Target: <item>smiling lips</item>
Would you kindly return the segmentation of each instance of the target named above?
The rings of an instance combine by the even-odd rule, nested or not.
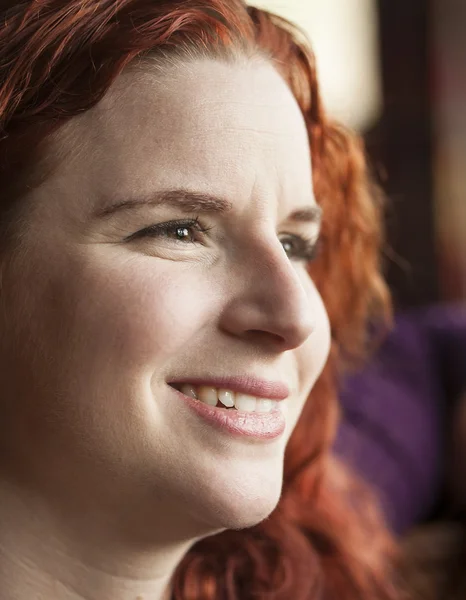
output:
[[[222,378],[208,381],[194,380],[181,382],[171,385],[195,413],[210,424],[231,434],[252,437],[259,439],[273,439],[279,437],[285,429],[285,416],[280,407],[280,402],[289,396],[289,391],[286,385],[279,383],[275,383],[248,377],[240,378]]]

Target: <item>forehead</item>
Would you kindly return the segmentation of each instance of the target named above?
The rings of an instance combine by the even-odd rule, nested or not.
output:
[[[99,105],[75,121],[73,139],[79,139],[79,151],[69,165],[68,178],[82,178],[75,182],[83,192],[89,186],[87,197],[109,197],[114,191],[131,190],[132,194],[150,194],[152,190],[177,188],[194,189],[227,198],[252,197],[294,198],[301,205],[312,198],[311,165],[308,137],[301,112],[290,90],[275,69],[265,61],[233,64],[206,60],[174,67],[162,74],[148,66],[146,71],[125,72]]]

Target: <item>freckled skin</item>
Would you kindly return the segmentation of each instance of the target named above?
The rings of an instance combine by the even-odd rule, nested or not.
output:
[[[0,348],[4,369],[0,375],[0,387],[4,392],[0,456],[3,478],[30,490],[66,522],[69,535],[98,544],[176,545],[224,528],[249,526],[268,516],[280,497],[284,449],[307,397],[329,354],[330,334],[326,311],[302,261],[289,260],[278,237],[282,234],[314,235],[315,225],[290,223],[290,213],[314,202],[309,147],[303,119],[289,89],[270,65],[260,62],[231,65],[208,61],[178,67],[165,76],[127,72],[98,107],[74,120],[59,134],[56,145],[80,139],[70,156],[31,198],[33,205],[23,243],[24,249],[7,273],[4,301],[7,318]],[[183,376],[238,375],[247,373],[288,383],[293,393],[285,403],[287,426],[284,437],[267,444],[229,437],[201,423],[169,389],[166,382]],[[166,238],[123,240],[149,225],[186,217],[174,207],[162,206],[118,213],[108,219],[92,219],[92,211],[113,199],[172,188],[188,188],[229,199],[234,207],[229,213],[202,217],[209,229],[203,244],[185,244]]]

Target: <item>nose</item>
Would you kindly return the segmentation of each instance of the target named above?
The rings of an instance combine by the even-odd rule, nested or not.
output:
[[[283,351],[294,349],[302,345],[309,337],[315,328],[315,316],[312,305],[312,285],[306,273],[299,274],[277,240],[278,245],[264,250],[244,259],[235,268],[229,282],[230,300],[222,314],[221,321],[222,328],[229,333],[255,343],[259,343]]]

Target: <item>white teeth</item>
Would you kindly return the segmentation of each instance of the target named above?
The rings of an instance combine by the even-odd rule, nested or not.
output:
[[[237,410],[245,412],[254,412],[256,409],[256,398],[245,394],[236,394],[235,402],[235,406]]]
[[[195,399],[199,399],[196,393],[196,389],[192,385],[186,384],[184,384],[181,389],[181,392],[187,396]]]
[[[274,404],[272,400],[266,399],[258,398],[256,402],[256,412],[265,413],[271,412],[273,405]]]
[[[218,398],[223,405],[228,408],[231,408],[235,406],[235,395],[232,391],[220,389],[218,392]]]
[[[211,406],[216,406],[218,402],[217,389],[203,386],[198,389],[198,396],[201,401]]]
[[[249,413],[253,412],[264,413],[269,413],[277,406],[277,402],[273,400],[254,397],[246,394],[236,393],[230,390],[224,389],[217,389],[212,387],[204,386],[197,387],[190,384],[183,384],[180,391],[187,396],[199,400],[208,405],[213,407],[217,406],[218,401],[226,408],[236,408],[236,410]]]

